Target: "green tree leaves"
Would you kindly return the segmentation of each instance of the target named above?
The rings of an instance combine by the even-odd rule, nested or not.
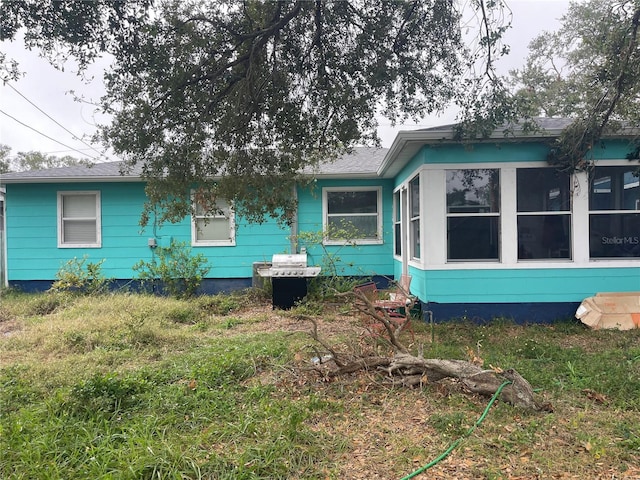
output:
[[[530,44],[530,54],[524,69],[512,72],[513,79],[519,90],[517,94],[527,105],[529,114],[536,115],[542,113],[549,116],[568,116],[576,118],[575,122],[565,131],[552,152],[549,160],[562,168],[575,169],[583,168],[589,150],[598,143],[603,134],[620,128],[623,122],[636,126],[640,121],[640,47],[638,40],[640,21],[640,3],[636,0],[591,0],[587,2],[572,2],[569,11],[562,19],[562,27],[556,32],[545,32]]]
[[[503,0],[472,0],[464,7],[454,0],[353,0],[349,1],[271,0],[185,0],[96,2],[39,0],[7,1],[0,5],[4,28],[0,40],[12,40],[24,28],[26,46],[39,48],[56,64],[72,56],[82,68],[104,51],[115,59],[104,77],[107,92],[101,106],[114,120],[101,130],[101,138],[132,167],[138,164],[146,181],[149,204],[141,220],[175,221],[190,213],[191,205],[186,199],[190,188],[234,204],[238,214],[253,222],[272,217],[288,223],[296,206],[292,191],[304,169],[345,152],[356,145],[377,143],[377,115],[382,114],[393,122],[444,110],[452,102],[462,106],[466,116],[496,123],[510,110],[504,107],[506,89],[492,71],[495,58],[506,52],[499,42],[506,26],[501,19]],[[462,26],[476,35],[474,47],[466,46]],[[8,64],[4,74],[15,79],[15,65]],[[488,112],[499,103],[498,116]]]

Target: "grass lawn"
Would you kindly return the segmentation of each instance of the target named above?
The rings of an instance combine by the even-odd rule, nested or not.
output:
[[[183,300],[126,294],[85,297],[60,294],[27,295],[3,291],[0,307],[0,479],[403,479],[441,454],[476,422],[490,399],[466,393],[456,381],[446,381],[412,389],[389,385],[378,371],[362,372],[328,381],[312,371],[312,358],[324,354],[306,333],[311,326],[300,319],[300,314],[315,315],[322,336],[344,349],[384,351],[385,345],[374,345],[345,305],[306,306],[290,312],[272,311],[270,304],[256,295],[205,297]],[[414,351],[421,347],[425,357],[468,359],[471,352],[489,366],[517,369],[552,407],[552,412],[524,411],[496,401],[482,424],[447,457],[414,479],[640,479],[640,331],[592,331],[571,320],[551,325],[521,326],[502,320],[482,326],[459,321],[435,325],[433,333],[427,324],[417,324]]]

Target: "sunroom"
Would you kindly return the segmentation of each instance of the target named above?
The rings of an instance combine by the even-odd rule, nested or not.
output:
[[[493,138],[467,146],[453,141],[442,128],[400,133],[379,172],[395,174],[393,219],[395,275],[408,274],[412,276],[412,291],[435,312],[448,317],[487,317],[504,316],[535,320],[569,316],[584,298],[599,292],[640,290],[640,189],[638,174],[639,162],[626,159],[630,141],[622,138],[606,139],[599,148],[594,148],[584,170],[569,172],[550,166],[546,159],[553,132],[548,130],[538,136]]]

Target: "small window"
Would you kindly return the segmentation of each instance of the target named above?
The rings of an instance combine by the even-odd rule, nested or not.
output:
[[[96,191],[78,192],[58,192],[58,248],[73,248],[77,247],[88,248],[101,248],[101,225],[100,202],[100,193]]]
[[[354,187],[349,189],[335,188],[323,188],[323,200],[325,243],[342,243],[346,240],[362,244],[371,243],[382,243],[381,231],[382,227],[381,202],[381,188]]]
[[[192,244],[195,246],[224,246],[235,245],[235,228],[233,208],[226,202],[217,199],[216,204],[216,212],[206,212],[204,206],[199,202],[195,202],[195,213],[192,217]]]
[[[517,178],[516,182],[517,196],[518,260],[553,259],[571,259],[571,204],[570,175],[551,168],[523,168],[516,171]]]
[[[595,167],[590,177],[589,210],[590,258],[595,259],[640,257],[640,180],[636,166],[612,166],[610,167]]]
[[[452,261],[486,261],[499,260],[500,220],[500,177],[498,169],[458,169],[460,170],[446,170],[447,239],[447,260]]]

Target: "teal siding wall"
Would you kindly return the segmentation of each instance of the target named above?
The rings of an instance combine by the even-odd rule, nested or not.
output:
[[[144,198],[143,188],[141,184],[114,185],[81,184],[73,185],[48,184],[34,185],[7,185],[7,230],[8,274],[9,280],[51,280],[64,262],[73,258],[81,258],[86,255],[92,263],[106,258],[103,268],[107,276],[118,278],[129,278],[133,258],[139,259],[148,257],[148,249],[145,238],[139,234],[138,222]],[[57,248],[57,191],[74,191],[97,190],[101,192],[102,248]]]
[[[382,186],[383,243],[372,245],[339,246],[331,245],[326,246],[327,251],[338,256],[341,260],[339,267],[340,273],[346,275],[362,275],[369,276],[376,275],[393,276],[393,241],[392,222],[393,182],[389,180],[318,180],[313,191],[301,190],[298,195],[299,201],[299,219],[298,232],[321,232],[323,227],[322,194],[322,187],[343,187]],[[321,246],[307,245],[309,264],[322,266],[324,252]]]
[[[496,162],[501,163],[539,161],[545,161],[549,150],[548,144],[529,142],[516,142],[499,144],[490,142],[481,144],[469,145],[445,144],[424,146],[401,170],[396,179],[396,186],[409,178],[421,165],[426,164],[486,163]],[[590,160],[623,159],[632,149],[629,142],[624,140],[610,140],[594,148],[590,153]]]
[[[107,278],[128,279],[134,276],[132,266],[140,260],[151,260],[154,251],[148,246],[148,238],[156,237],[161,245],[168,244],[171,238],[191,244],[190,221],[188,217],[178,224],[168,224],[159,229],[150,224],[143,230],[138,224],[145,199],[143,183],[108,183],[98,184],[84,183],[79,184],[43,184],[37,185],[15,184],[7,185],[7,237],[8,277],[9,281],[53,280],[56,273],[65,262],[73,258],[88,257],[88,261],[94,262],[105,259],[101,269]],[[248,225],[241,219],[236,220],[236,246],[193,247],[193,253],[204,253],[212,267],[209,274],[210,278],[251,278],[253,262],[268,260],[274,253],[286,251],[288,247],[288,232],[282,229],[273,221],[262,225]],[[57,248],[57,191],[73,191],[96,190],[101,192],[102,248]]]
[[[540,161],[545,159],[548,151],[548,147],[542,144],[524,143],[491,144],[493,143],[466,146],[460,145],[452,145],[432,146],[424,150],[425,163],[436,164],[471,163],[499,162],[506,163],[513,162]]]
[[[443,145],[426,147],[420,152],[426,163],[434,164],[439,163],[445,164],[460,163],[511,162],[545,161],[549,148],[547,144],[532,142],[514,142],[512,143],[486,143],[466,146],[462,145]],[[605,159],[623,159],[631,150],[629,141],[615,140],[602,143],[591,150],[589,158],[594,160]]]
[[[428,149],[427,147],[423,147],[401,170],[395,179],[395,186],[399,185],[405,181],[410,179],[409,177],[413,175],[419,167],[420,167],[426,162],[425,157],[425,153]]]
[[[413,281],[414,291],[423,301],[445,303],[516,303],[539,302],[578,302],[599,292],[640,291],[640,267],[636,268],[578,268],[556,269],[519,269],[415,271]]]

